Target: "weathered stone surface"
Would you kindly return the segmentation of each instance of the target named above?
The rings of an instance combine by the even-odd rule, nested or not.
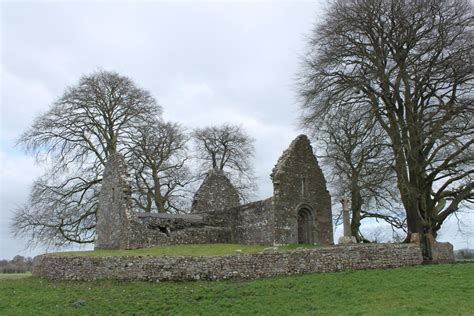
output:
[[[273,203],[274,213],[274,225],[275,244],[305,243],[333,244],[333,238],[331,208],[331,199],[326,187],[326,182],[312,149],[309,139],[304,135],[300,135],[292,142],[279,159],[271,175],[274,189]]]
[[[97,216],[95,249],[124,249],[128,248],[129,237],[128,234],[128,228],[131,215],[130,193],[131,189],[129,184],[127,168],[123,157],[119,154],[114,154],[108,157],[103,176],[101,191],[99,195]]]
[[[209,226],[208,221],[206,216],[197,215],[181,214],[145,213],[139,213],[135,215],[134,220],[130,221],[128,228],[128,235],[130,238],[129,249],[148,247],[159,245],[195,244],[212,243],[223,243],[230,242],[230,233],[228,228]]]
[[[134,280],[165,281],[243,279],[251,279],[315,272],[329,272],[360,269],[389,268],[422,264],[423,260],[420,247],[415,244],[374,244],[366,245],[340,246],[280,252],[274,250],[255,254],[237,254],[225,256],[190,256],[134,257],[130,256],[116,257],[68,256],[43,255],[34,259],[33,275],[39,277],[55,280],[84,280],[89,281],[103,279]]]
[[[447,242],[441,243],[443,242],[436,242],[436,241],[431,245],[432,255],[432,263],[451,263],[455,261],[454,256],[453,245]]]
[[[338,244],[340,245],[355,244],[358,242],[354,236],[341,236],[338,240]]]
[[[271,175],[274,186],[274,197],[240,206],[238,193],[229,180],[222,171],[210,170],[195,196],[191,214],[185,215],[137,213],[130,210],[130,189],[126,167],[122,157],[118,155],[112,155],[106,165],[103,181],[103,186],[99,201],[96,249],[104,248],[117,249],[146,247],[158,245],[217,243],[268,244],[311,243],[332,244],[332,222],[330,206],[330,198],[324,177],[318,165],[308,138],[301,134],[291,144],[280,158]]]
[[[274,224],[274,211],[272,203],[272,198],[244,205],[237,208],[236,212],[237,216],[232,230],[235,232],[234,238],[234,242],[244,244],[263,244],[272,245],[274,242],[274,234],[273,230]]]
[[[191,213],[207,213],[215,211],[222,211],[240,205],[240,200],[238,192],[224,173],[222,170],[209,170],[203,182],[193,198],[192,208]]]
[[[136,213],[136,221],[150,229],[165,229],[173,230],[182,229],[190,227],[202,227],[206,225],[207,221],[207,217],[199,215],[181,214],[154,213],[153,213]]]
[[[129,249],[134,249],[139,248],[150,247],[158,245],[198,244],[221,243],[231,243],[231,233],[229,228],[225,227],[218,227],[202,225],[196,226],[192,225],[181,228],[174,228],[169,226],[152,228],[148,227],[136,222],[131,222],[129,229],[129,234],[130,238]]]

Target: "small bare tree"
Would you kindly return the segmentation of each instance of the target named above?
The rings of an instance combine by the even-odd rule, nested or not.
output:
[[[337,202],[345,194],[350,193],[351,209],[351,234],[359,241],[363,240],[360,230],[361,221],[366,218],[377,218],[385,221],[397,229],[406,230],[405,219],[404,215],[397,212],[400,208],[396,193],[395,178],[392,167],[392,160],[386,141],[386,137],[371,115],[362,106],[358,107],[353,104],[336,107],[315,125],[315,118],[303,118],[303,125],[310,130],[325,151],[321,164],[329,176],[330,182],[335,191]]]
[[[194,130],[193,136],[196,147],[196,154],[197,158],[201,163],[201,168],[204,173],[210,169],[222,170],[229,176],[231,181],[240,193],[241,198],[245,201],[251,198],[255,188],[254,172],[251,163],[255,151],[254,144],[254,140],[239,126],[227,124],[219,126],[213,126]]]
[[[114,72],[99,71],[90,75],[83,76],[76,85],[67,88],[63,95],[54,103],[48,111],[36,118],[31,128],[19,138],[18,145],[36,157],[38,162],[42,163],[48,168],[47,172],[34,183],[29,200],[24,206],[16,210],[12,227],[14,234],[29,237],[32,242],[50,245],[61,245],[69,243],[89,243],[94,241],[94,231],[96,219],[97,200],[104,164],[110,154],[125,150],[135,132],[161,114],[161,109],[149,92],[137,87],[133,81]]]
[[[140,128],[134,136],[129,148],[129,165],[132,170],[132,175],[134,183],[132,197],[136,206],[146,212],[184,212],[190,204],[192,197],[186,186],[194,180],[187,165],[189,157],[187,144],[190,138],[179,124],[157,120],[153,124]]]

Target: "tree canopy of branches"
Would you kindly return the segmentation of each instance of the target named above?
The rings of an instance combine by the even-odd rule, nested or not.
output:
[[[187,145],[189,138],[182,127],[175,123],[156,121],[156,123],[139,129],[131,142],[129,164],[132,170],[132,177],[134,182],[132,198],[137,206],[147,212],[182,212],[191,201],[190,192],[186,189],[187,185],[194,180],[187,165],[189,158]]]
[[[390,143],[399,192],[407,217],[408,233],[431,233],[434,237],[448,216],[457,211],[463,203],[473,203],[473,144],[474,140],[473,99],[473,7],[469,1],[461,0],[446,1],[442,0],[337,0],[329,7],[325,20],[315,28],[309,40],[310,49],[305,60],[304,70],[301,75],[300,95],[303,100],[303,115],[307,121],[317,117],[325,117],[331,108],[339,106],[357,110],[359,106],[364,105],[384,131]]]
[[[224,171],[229,175],[231,181],[239,192],[243,200],[249,199],[255,188],[254,173],[251,162],[251,158],[253,158],[255,150],[254,145],[254,140],[239,126],[227,124],[219,126],[213,126],[194,130],[193,134],[196,150],[197,159],[201,161],[201,167],[204,172],[210,169],[215,169]]]
[[[149,92],[137,87],[133,81],[114,72],[99,71],[90,75],[82,77],[77,85],[67,88],[63,95],[54,103],[48,111],[36,118],[31,128],[19,138],[18,144],[28,152],[35,155],[38,161],[47,167],[46,173],[34,183],[29,200],[24,206],[16,210],[12,228],[16,235],[27,236],[35,243],[61,245],[72,242],[79,243],[94,242],[97,200],[104,164],[110,154],[127,150],[126,144],[130,143],[132,138],[143,126],[147,126],[161,114],[161,109]]]
[[[406,231],[405,215],[400,211],[392,167],[392,161],[388,147],[385,141],[386,136],[371,115],[362,107],[356,109],[346,107],[336,107],[315,125],[313,119],[302,123],[306,128],[310,130],[325,151],[321,163],[329,177],[330,184],[336,191],[335,200],[339,201],[345,194],[349,193],[351,205],[351,234],[359,241],[366,240],[360,230],[361,220],[368,218],[374,218],[389,223],[395,232]]]

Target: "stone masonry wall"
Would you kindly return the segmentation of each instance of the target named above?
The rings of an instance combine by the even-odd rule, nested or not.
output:
[[[128,176],[127,167],[121,154],[114,154],[109,156],[105,166],[101,190],[99,195],[97,216],[96,233],[95,249],[124,249],[128,248],[128,242],[129,238],[127,229],[129,224],[131,207],[130,194],[131,189],[128,180]]]
[[[272,198],[244,205],[237,208],[237,213],[233,225],[233,230],[235,231],[234,242],[242,244],[255,244],[272,245],[274,240],[273,229],[274,223],[272,203]]]
[[[291,144],[280,158],[272,173],[274,188],[274,194],[272,198],[240,206],[238,192],[223,172],[218,170],[210,170],[194,197],[191,214],[178,215],[174,214],[139,213],[131,210],[131,192],[126,164],[120,154],[111,155],[106,163],[99,200],[96,231],[96,249],[129,249],[161,245],[215,243],[273,244],[308,243],[332,244],[332,226],[330,210],[330,197],[326,189],[325,179],[318,165],[308,138],[301,134]],[[299,210],[304,210],[304,217],[300,216]]]
[[[282,252],[266,252],[251,254],[237,254],[225,256],[164,256],[160,257],[140,256],[105,257],[83,256],[66,256],[44,255],[34,258],[33,276],[56,280],[92,280],[107,279],[130,280],[165,281],[243,279],[251,279],[315,272],[329,272],[362,269],[389,268],[422,264],[423,259],[419,245],[413,244],[376,244],[374,245],[362,245],[340,246]]]
[[[238,192],[227,177],[222,170],[209,170],[203,182],[196,193],[193,199],[191,213],[207,213],[215,211],[223,210],[240,205],[240,200]]]
[[[128,249],[145,248],[160,245],[197,244],[222,243],[231,243],[231,233],[229,228],[223,227],[201,226],[203,227],[190,227],[166,233],[156,229],[151,229],[133,221],[129,227],[129,232],[130,240]]]
[[[454,262],[454,256],[453,245],[447,242],[443,243],[439,242],[434,242],[431,247],[432,255],[432,263],[449,263]]]
[[[326,187],[326,181],[314,155],[312,147],[308,138],[304,135],[299,135],[284,152],[278,161],[271,175],[274,188],[273,204],[274,208],[275,228],[274,226],[275,243],[280,244],[285,244],[298,243],[298,234],[297,223],[298,211],[303,208],[307,209],[313,214],[312,235],[312,242],[326,245],[333,244],[331,205],[330,195]]]
[[[128,234],[130,238],[129,244],[129,248],[135,248],[150,247],[158,245],[192,244],[223,243],[231,242],[231,235],[229,227],[217,227],[209,226],[207,216],[186,214],[182,215],[177,214],[155,213],[139,213],[135,215],[128,228]]]

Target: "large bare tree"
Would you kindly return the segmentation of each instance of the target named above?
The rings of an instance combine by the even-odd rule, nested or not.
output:
[[[31,128],[19,138],[18,144],[36,157],[47,169],[46,173],[34,183],[29,200],[24,206],[16,210],[12,228],[17,235],[26,236],[33,242],[45,244],[62,245],[68,243],[93,243],[96,218],[97,200],[104,164],[110,154],[125,151],[136,131],[145,126],[161,114],[161,109],[149,92],[137,87],[133,81],[114,72],[99,71],[89,75],[83,76],[76,85],[67,88],[63,95],[53,104],[49,110],[36,118]]]
[[[306,56],[304,70],[301,75],[301,87],[300,94],[303,99],[303,115],[307,117],[324,116],[334,106],[353,103],[354,98],[363,98],[364,103],[385,132],[390,142],[400,196],[407,216],[408,233],[431,233],[434,237],[448,216],[459,210],[463,203],[473,203],[473,160],[474,127],[473,112],[473,8],[471,2],[464,0],[447,1],[443,0],[336,0],[329,8],[325,18],[314,30],[309,39],[310,50]]]
[[[210,169],[223,170],[228,176],[233,184],[239,192],[242,199],[246,201],[253,197],[253,192],[255,192],[255,186],[254,173],[251,161],[254,155],[254,139],[247,134],[239,125],[224,124],[219,126],[213,126],[194,130],[193,135],[196,151],[197,158],[201,163],[201,169],[204,173]]]

